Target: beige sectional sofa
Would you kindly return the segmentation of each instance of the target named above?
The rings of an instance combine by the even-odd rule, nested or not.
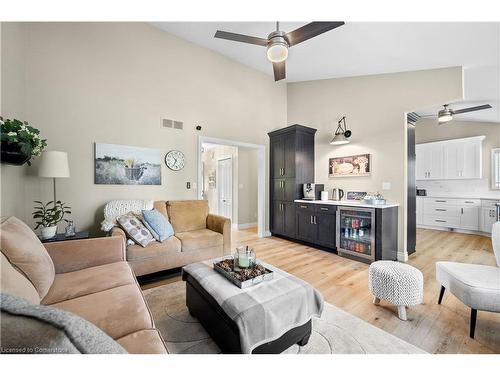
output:
[[[120,344],[128,353],[168,353],[160,334],[155,327],[152,317],[133,272],[125,259],[125,251],[123,239],[116,237],[100,238],[49,243],[43,245],[32,230],[16,217],[2,218],[0,229],[1,257],[1,292],[23,298],[34,304],[48,305],[71,312],[91,322]]]
[[[153,206],[170,220],[175,234],[162,243],[155,241],[145,247],[135,244],[126,246],[126,258],[137,277],[143,275],[179,267],[195,262],[231,254],[231,221],[225,217],[209,214],[208,200],[183,200],[179,201],[155,201]],[[122,238],[126,244],[125,231],[115,226],[111,231],[111,236]]]

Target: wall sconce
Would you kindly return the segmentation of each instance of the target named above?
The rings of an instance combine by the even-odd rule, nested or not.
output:
[[[333,138],[330,142],[331,145],[341,145],[350,143],[349,139],[348,138],[352,135],[351,131],[347,129],[346,121],[345,120],[345,116],[338,121],[338,126],[336,130]]]

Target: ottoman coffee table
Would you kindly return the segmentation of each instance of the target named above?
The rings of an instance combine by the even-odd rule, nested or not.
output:
[[[320,293],[306,282],[268,264],[260,263],[274,272],[274,279],[243,289],[239,288],[213,269],[213,263],[221,259],[191,264],[182,268],[182,277],[186,284],[186,304],[191,315],[197,318],[219,347],[223,353],[264,354],[278,354],[295,344],[306,345],[311,334],[312,318],[320,316],[323,308],[323,299]]]

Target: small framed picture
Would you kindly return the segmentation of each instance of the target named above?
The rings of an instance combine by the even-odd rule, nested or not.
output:
[[[351,156],[330,158],[329,161],[329,177],[342,177],[365,176],[369,176],[371,172],[371,154],[359,154]]]

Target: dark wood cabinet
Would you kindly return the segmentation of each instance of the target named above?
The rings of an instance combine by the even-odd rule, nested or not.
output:
[[[294,125],[268,133],[270,140],[270,175],[271,179],[270,186],[270,227],[272,234],[285,236],[293,239],[296,238],[296,212],[294,200],[302,198],[302,184],[314,182],[314,137],[317,130],[301,125]]]
[[[318,205],[319,204],[296,203],[296,238],[300,240],[308,242],[312,244],[331,249],[336,249],[336,206]]]

